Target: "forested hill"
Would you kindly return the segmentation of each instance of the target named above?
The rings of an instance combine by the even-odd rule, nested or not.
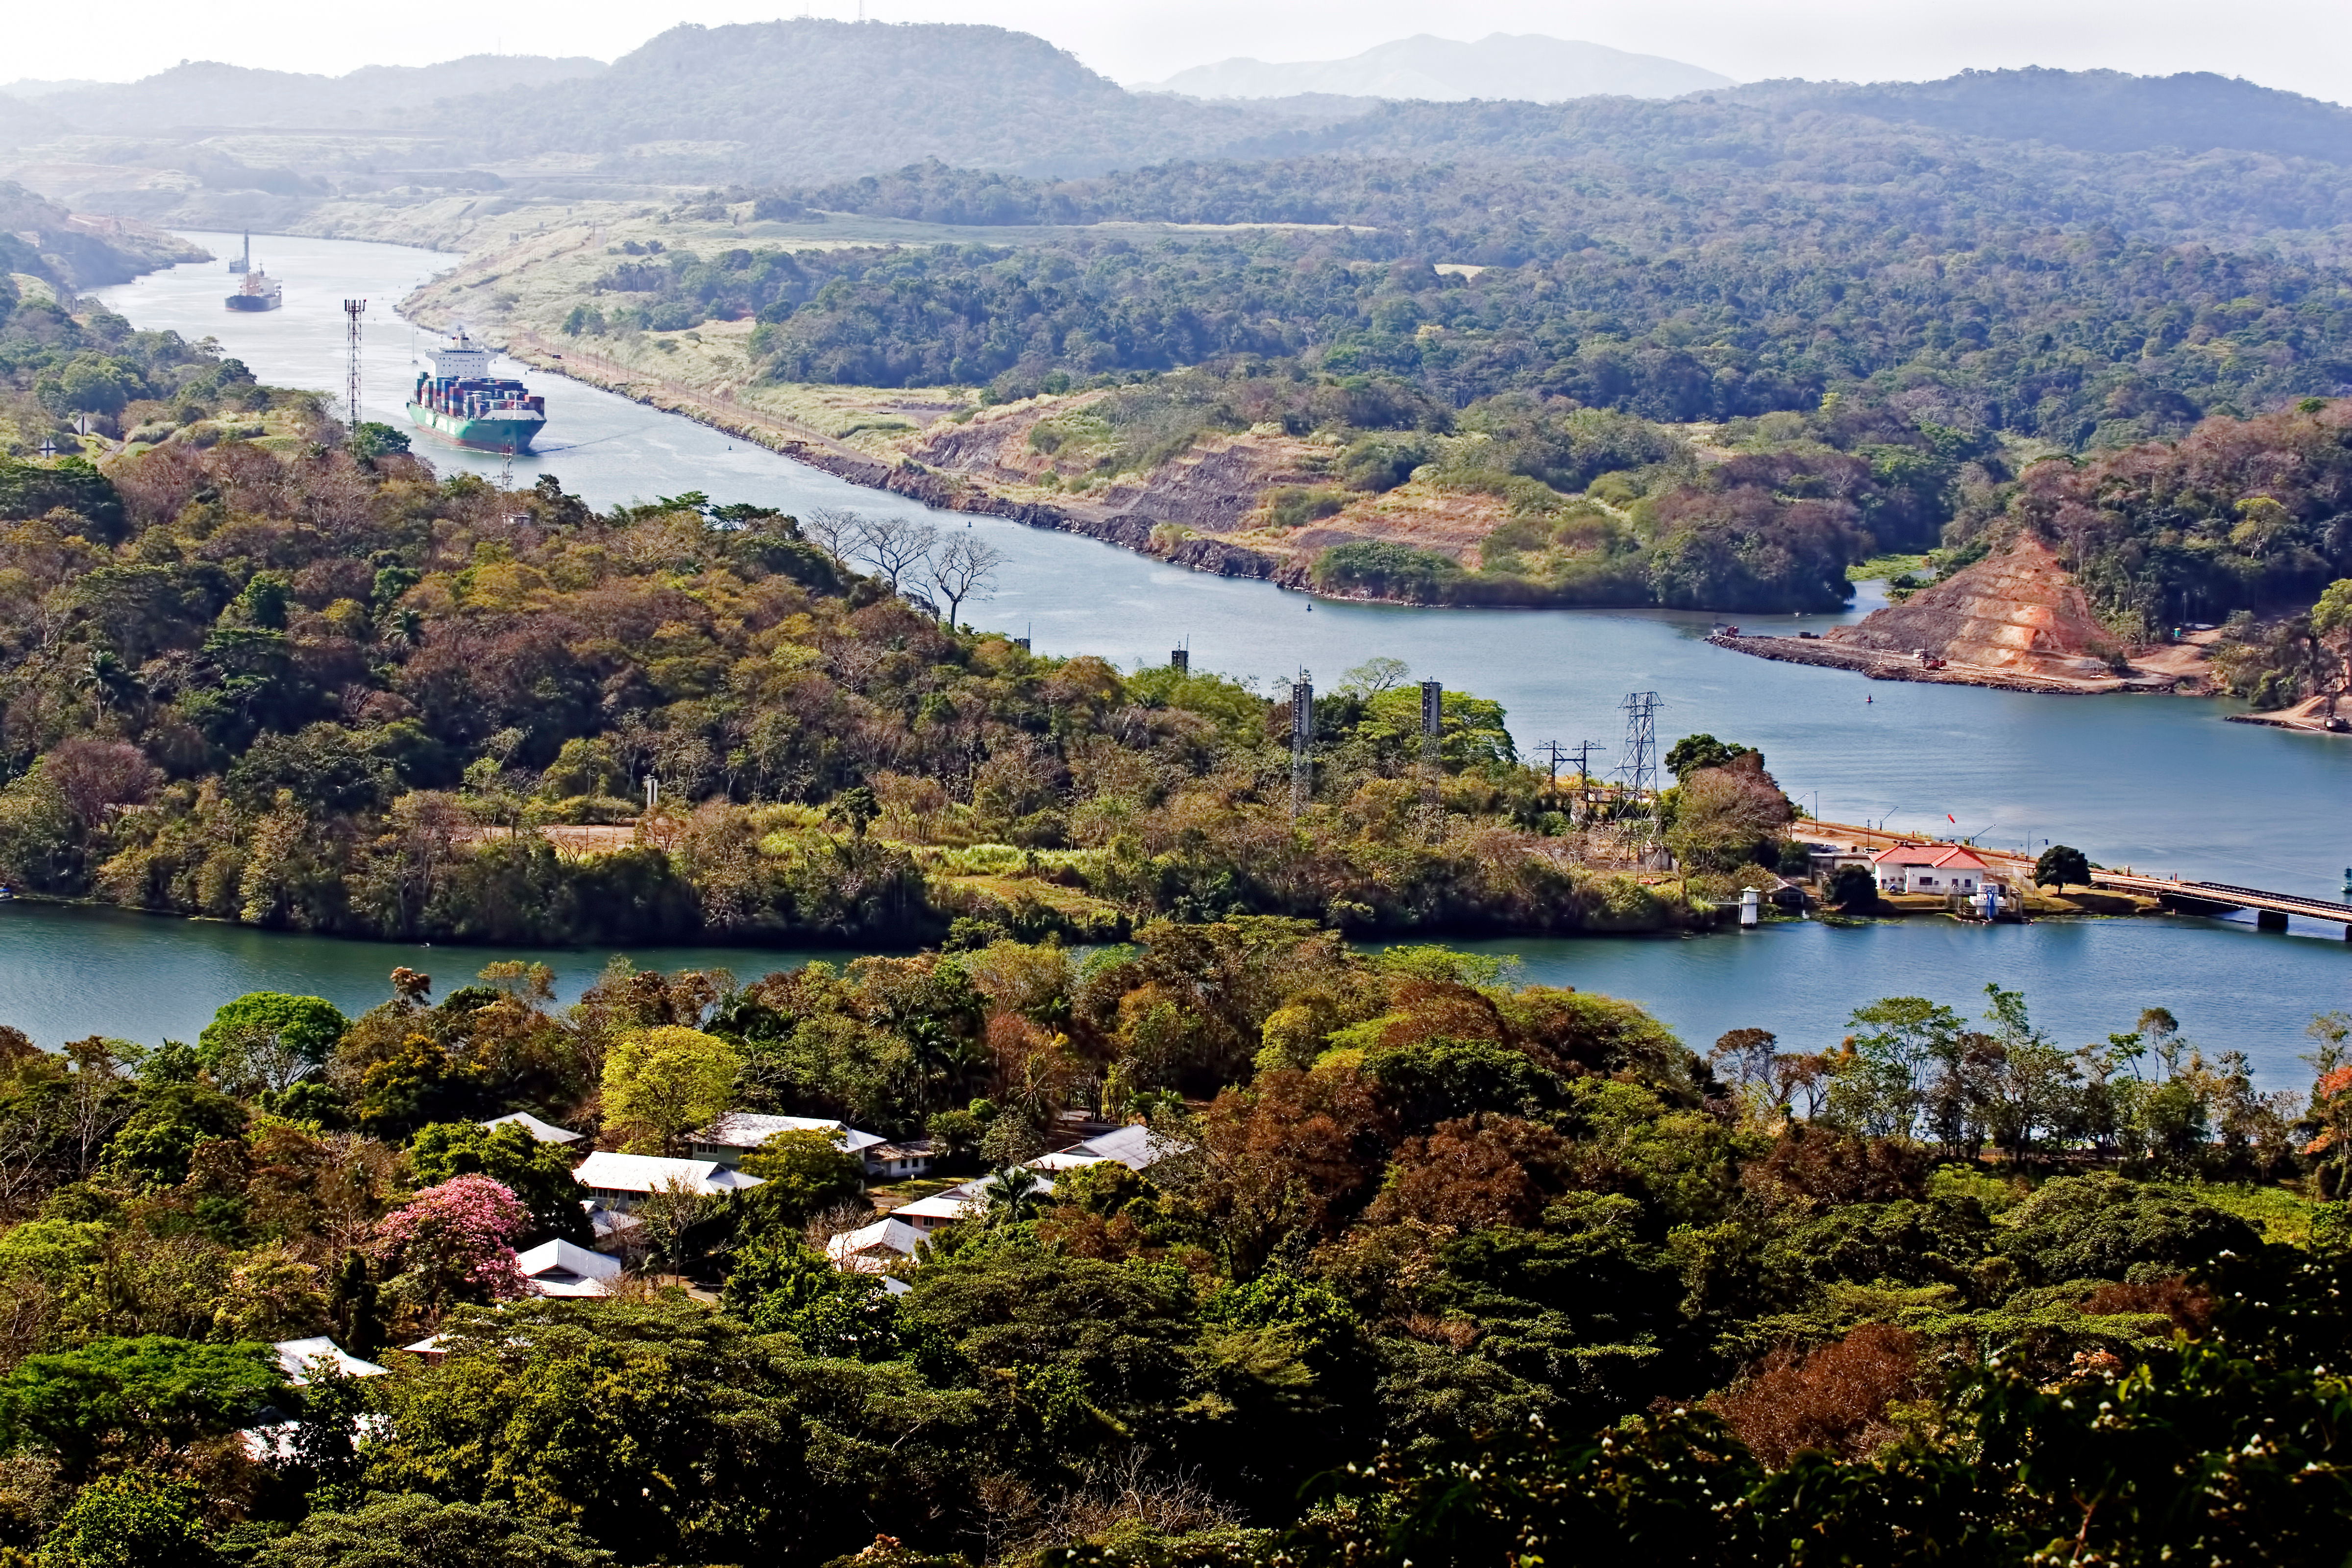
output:
[[[2342,229],[2352,223],[2352,179],[2336,164],[2254,153],[2105,153],[2008,142],[1799,107],[1692,99],[1663,103],[1595,98],[1565,105],[1395,103],[1342,122],[1262,138],[1210,161],[1178,157],[1096,178],[1038,181],[989,169],[976,157],[944,161],[793,190],[811,207],[948,223],[1060,224],[1123,221],[1341,224],[1381,228],[1436,259],[1503,263],[1601,243],[1666,251],[1727,235],[1770,244],[1785,258],[1820,241],[1834,251],[1913,234],[1952,250],[2032,229],[2111,227],[2123,236],[2240,248],[2258,236],[2265,245],[2332,258],[2347,252]]]
[[[131,83],[89,83],[40,97],[35,113],[64,128],[100,134],[170,132],[189,127],[350,126],[423,110],[437,100],[463,94],[499,92],[600,74],[605,68],[594,58],[477,54],[427,67],[367,67],[339,77],[251,68],[211,61],[186,62]]]
[[[71,289],[121,282],[169,263],[200,258],[206,253],[177,237],[141,224],[82,218],[12,182],[0,180],[0,274],[24,274]],[[0,322],[16,304],[16,291],[8,286],[5,305],[0,305]]]
[[[2042,142],[2095,152],[2243,150],[2352,164],[2352,109],[2203,71],[2149,78],[2106,70],[2076,72],[2031,68],[1966,72],[1934,82],[1853,84],[1780,81],[1753,84],[1725,95],[1749,103],[1866,115],[1992,139]]]
[[[866,173],[928,156],[1035,174],[1087,174],[1174,156],[1201,156],[1281,124],[1280,117],[1165,97],[1131,94],[1038,37],[982,26],[854,24],[805,19],[710,27],[680,25],[625,57],[594,81],[562,84],[534,92],[452,102],[447,111],[462,120],[478,107],[486,136],[504,154],[552,151],[611,154],[614,171],[645,177],[818,179]]]

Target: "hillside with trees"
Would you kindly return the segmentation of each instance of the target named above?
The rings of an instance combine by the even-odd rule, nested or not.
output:
[[[642,180],[813,180],[856,174],[933,156],[1032,174],[1087,174],[1173,155],[1200,155],[1281,125],[1281,117],[1128,92],[1038,37],[986,26],[848,24],[806,17],[769,23],[675,26],[620,59],[595,79],[451,102],[447,110],[478,132],[485,148],[507,156],[551,152],[599,154],[604,173]]]
[[[1009,942],[762,976],[613,968],[572,1007],[551,1003],[544,971],[499,962],[474,982],[402,969],[362,1016],[278,993],[237,998],[190,1046],[85,1039],[54,1054],[0,1032],[1,1548],[47,1564],[616,1564],[1484,1563],[1519,1554],[1749,1563],[1875,1556],[1894,1519],[1918,1557],[2018,1565],[2082,1550],[2116,1561],[2327,1562],[2347,1528],[2345,1162],[2352,1095],[2340,1014],[2315,1020],[2312,1095],[2253,1093],[2240,1059],[2205,1058],[2155,1005],[2079,1049],[2047,1036],[2018,993],[1990,987],[1981,1016],[1906,995],[1858,1008],[1843,1047],[1736,1029],[1702,1055],[1623,1001],[1517,983],[1493,960],[1423,945],[1365,954],[1302,922],[1248,919],[1148,927],[1096,952]],[[782,1131],[741,1157],[749,1186],[653,1193],[598,1245],[594,1289],[523,1271],[520,1253],[582,1232],[574,1153],[496,1115],[523,1108],[583,1144],[661,1157],[724,1106],[929,1136],[945,1179],[982,1172],[969,1206],[877,1271],[835,1266],[869,1219],[940,1184],[877,1184],[822,1131]],[[1070,1110],[1128,1125],[1127,1159],[1050,1150]]]
[[[166,407],[130,405],[143,437],[106,469],[10,462],[0,477],[0,593],[8,607],[0,658],[0,876],[20,889],[316,931],[483,942],[732,940],[909,942],[964,928],[1111,936],[1155,916],[1300,915],[1346,929],[1650,930],[1711,923],[1739,864],[1778,848],[1750,835],[1704,877],[1637,879],[1638,847],[1602,824],[1570,822],[1570,795],[1515,758],[1501,709],[1469,693],[1448,693],[1439,775],[1422,764],[1420,694],[1386,666],[1343,681],[1317,706],[1313,801],[1293,819],[1287,701],[1211,675],[1051,658],[944,622],[996,569],[982,544],[902,520],[785,516],[690,495],[598,516],[551,480],[515,495],[469,475],[438,482],[386,426],[343,435],[315,414],[288,437],[218,441]]]
[[[1864,115],[1999,140],[2045,142],[2097,153],[2170,152],[2194,154],[2226,148],[2352,166],[2352,109],[2206,71],[2148,78],[2113,70],[2072,71],[2032,68],[1967,71],[1937,81],[1856,84],[1780,81],[1751,83],[1723,95],[1743,101]]]

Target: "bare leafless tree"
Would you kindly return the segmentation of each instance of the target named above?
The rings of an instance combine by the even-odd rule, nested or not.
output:
[[[901,579],[914,574],[918,579],[938,548],[939,531],[915,517],[886,516],[863,519],[851,553],[886,578],[894,595],[900,591]]]
[[[845,509],[823,507],[812,509],[802,521],[803,532],[811,540],[837,559],[846,560],[855,549],[866,521],[860,514]]]
[[[996,571],[1007,559],[1005,553],[985,539],[968,531],[950,535],[948,542],[927,563],[927,580],[947,605],[946,623],[950,628],[957,625],[961,605],[966,598],[985,598],[993,591]]]

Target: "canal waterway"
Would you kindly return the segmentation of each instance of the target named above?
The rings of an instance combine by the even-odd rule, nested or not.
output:
[[[1318,602],[1258,583],[1193,574],[1092,542],[992,519],[928,512],[939,527],[982,529],[1010,557],[994,597],[967,606],[971,624],[1030,637],[1045,654],[1099,653],[1130,668],[1188,644],[1195,667],[1272,683],[1305,668],[1323,685],[1379,655],[1504,703],[1521,750],[1595,742],[1599,772],[1622,761],[1626,694],[1656,691],[1660,741],[1703,731],[1760,747],[1785,790],[1826,820],[1884,820],[1898,830],[1969,836],[2000,847],[2071,842],[2102,862],[2332,898],[2352,857],[2352,742],[2223,722],[2229,703],[2141,696],[2064,698],[1864,679],[1845,672],[1757,660],[1705,643],[1715,616],[1657,612],[1433,610]],[[1916,923],[1853,932],[1811,926],[1755,938],[1651,942],[1512,943],[1536,963],[1596,965],[1591,984],[1639,997],[1701,1036],[1718,1019],[1774,1028],[1773,1005],[1798,1010],[1807,1029],[1895,986],[1890,972],[1955,976],[1933,994],[1964,1002],[1988,978],[2083,995],[2085,1028],[2119,1028],[2148,1000],[2215,1017],[2209,1036],[2288,1021],[2352,1003],[2352,953],[2334,926],[2259,937],[2231,922],[2165,922],[1975,930]],[[266,382],[334,389],[342,384],[342,298],[368,298],[366,414],[395,423],[413,366],[410,330],[389,308],[456,257],[364,242],[256,237],[257,256],[286,284],[286,309],[257,317],[228,313],[220,263],[190,264],[97,293],[140,327],[215,337]],[[928,511],[619,396],[531,370],[551,407],[543,450],[515,462],[518,485],[548,471],[598,507],[689,490],[797,510],[824,504],[913,515]],[[502,459],[436,444],[420,433],[416,447],[440,468],[499,473]],[[1843,617],[1739,617],[1746,627],[1789,632],[1853,618],[1874,602],[1867,595]],[[2294,1038],[2252,1053],[2291,1080]],[[190,234],[225,257],[234,236]]]
[[[1699,1048],[1733,1027],[1768,1027],[1791,1050],[1834,1046],[1853,1006],[1885,994],[1925,994],[1972,1016],[1983,1011],[1987,983],[2024,991],[2038,1022],[2068,1047],[2131,1028],[2143,1007],[2166,1005],[2204,1049],[2246,1051],[2265,1088],[2306,1084],[2305,1027],[2315,1011],[2337,1005],[2346,955],[2336,947],[2187,920],[2103,921],[1972,929],[1937,919],[1833,927],[1808,920],[1713,937],[1520,939],[1458,944],[1518,959],[1520,979],[1637,999]],[[434,975],[437,996],[472,980],[486,963],[505,958],[546,963],[555,973],[558,1001],[569,1005],[598,976],[613,955],[602,949],[488,949],[356,941],[264,931],[221,922],[18,902],[0,906],[0,1021],[24,1029],[46,1047],[96,1034],[141,1041],[193,1040],[222,1002],[258,988],[321,995],[354,1015],[389,997],[389,973],[402,965]],[[638,968],[724,968],[745,982],[817,959],[844,963],[854,954],[804,950],[679,947],[633,951]]]

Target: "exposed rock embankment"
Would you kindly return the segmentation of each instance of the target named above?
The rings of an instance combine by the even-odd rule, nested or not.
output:
[[[2005,550],[1896,605],[1875,611],[1856,625],[1833,628],[1818,639],[1719,634],[1709,640],[1719,646],[1780,661],[1850,669],[1873,679],[1979,686],[2046,694],[2204,691],[2202,647],[2149,650],[2144,664],[2135,664],[2098,620],[2080,585],[2040,538],[2022,533]]]
[[[1897,604],[1874,612],[1858,625],[1832,629],[1823,641],[1885,653],[1919,654],[1961,665],[2027,678],[2100,681],[2122,675],[2123,650],[2098,621],[2079,584],[2042,540],[2021,532],[2010,547]]]

